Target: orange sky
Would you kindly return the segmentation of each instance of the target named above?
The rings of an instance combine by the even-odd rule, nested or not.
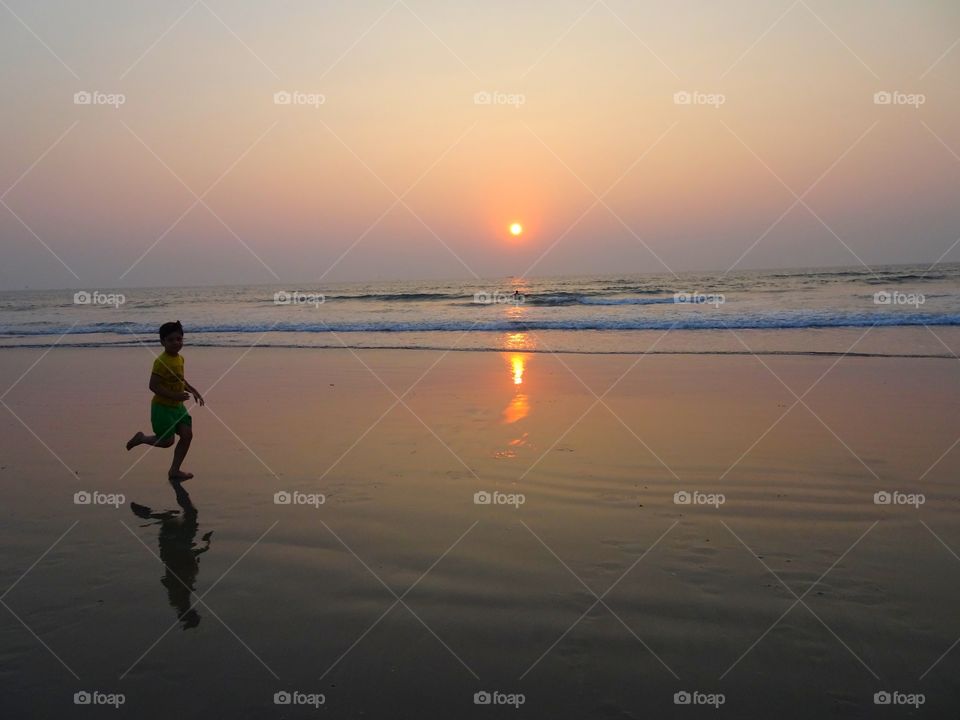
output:
[[[51,11],[24,0],[12,1],[0,29],[4,102],[0,112],[0,234],[5,249],[0,288],[150,285],[525,275],[835,265],[936,261],[960,235],[960,87],[959,10],[954,3],[805,2],[678,2],[661,9],[625,2],[438,3],[296,3],[208,2],[209,9],[182,1],[147,10],[116,1]],[[74,104],[74,92],[122,93],[123,105]],[[275,92],[298,92],[292,104],[275,104]],[[508,236],[513,221],[525,225],[521,241]],[[874,101],[883,90],[893,93],[889,105]]]

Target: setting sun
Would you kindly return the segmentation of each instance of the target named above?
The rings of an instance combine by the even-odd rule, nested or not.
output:
[[[510,233],[514,236],[518,236],[522,234],[523,228],[521,224],[517,223],[511,224],[509,229]]]

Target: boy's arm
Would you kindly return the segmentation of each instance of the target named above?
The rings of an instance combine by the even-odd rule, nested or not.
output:
[[[201,406],[205,405],[205,401],[199,391],[195,388],[184,378],[184,383],[186,388],[189,393],[193,394],[195,402],[197,402]]]
[[[189,393],[178,393],[168,390],[162,386],[162,378],[154,372],[150,377],[149,388],[153,393],[160,396],[173,401],[181,401],[189,399]]]

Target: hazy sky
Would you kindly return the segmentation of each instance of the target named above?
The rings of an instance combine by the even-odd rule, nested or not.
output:
[[[346,1],[137,0],[5,0],[0,6],[0,288],[275,283],[318,283],[359,279],[399,279],[806,266],[959,261],[960,227],[960,3],[895,0],[633,1],[621,0]],[[289,105],[274,102],[277,92],[299,93]],[[99,93],[90,104],[75,103],[77,92]],[[512,221],[525,226],[519,240],[506,232]]]

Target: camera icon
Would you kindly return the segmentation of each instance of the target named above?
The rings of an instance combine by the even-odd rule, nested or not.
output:
[[[493,301],[489,293],[484,291],[474,292],[474,304],[491,304]]]
[[[285,691],[278,691],[273,695],[274,704],[279,705],[287,705],[291,704],[292,700],[292,696],[289,692]]]
[[[73,100],[75,105],[88,105],[92,104],[92,94],[87,91],[81,91],[74,93]]]
[[[687,705],[691,704],[692,700],[691,694],[687,691],[678,691],[673,695],[674,704],[681,705]]]
[[[278,305],[286,305],[291,303],[292,297],[291,293],[284,290],[282,290],[274,293],[274,303]]]
[[[274,104],[279,105],[288,105],[292,104],[292,94],[287,91],[278,91],[273,94],[273,98]]]
[[[688,105],[692,104],[693,97],[691,93],[687,91],[679,91],[674,93],[673,98],[674,103],[678,105]]]
[[[673,296],[673,300],[675,304],[692,303],[692,294],[688,292],[675,292]]]
[[[475,93],[474,92],[473,100],[475,105],[490,105],[492,102],[492,96],[490,92],[484,91],[480,91]]]
[[[889,692],[885,691],[879,691],[875,693],[873,698],[876,705],[887,705],[891,704],[892,700],[892,696]]]
[[[92,500],[92,494],[86,491],[79,491],[74,494],[73,498],[74,504],[81,505],[86,505],[91,504]]]
[[[492,500],[492,494],[486,491],[479,491],[474,494],[474,504],[481,505],[487,505],[491,504]]]
[[[492,701],[492,697],[490,693],[486,691],[479,691],[474,693],[473,700],[475,705],[489,705]]]
[[[878,505],[887,505],[891,504],[892,500],[892,494],[886,491],[879,491],[874,494],[874,503]]]
[[[73,700],[74,704],[79,705],[87,705],[91,704],[92,700],[92,696],[89,692],[85,691],[79,691],[74,693]]]
[[[892,104],[893,98],[892,93],[885,91],[879,91],[874,93],[873,100],[875,104],[880,105],[888,105]]]
[[[692,498],[691,494],[686,491],[679,491],[674,494],[674,503],[680,505],[687,505],[691,504]]]
[[[292,493],[285,491],[279,491],[274,494],[274,503],[278,505],[287,505],[291,504],[292,500]]]
[[[892,303],[893,298],[893,294],[888,291],[879,291],[873,294],[873,298],[874,304],[883,305],[888,305]]]
[[[73,299],[74,304],[90,304],[92,300],[92,297],[90,293],[86,291],[79,291],[74,294]]]

